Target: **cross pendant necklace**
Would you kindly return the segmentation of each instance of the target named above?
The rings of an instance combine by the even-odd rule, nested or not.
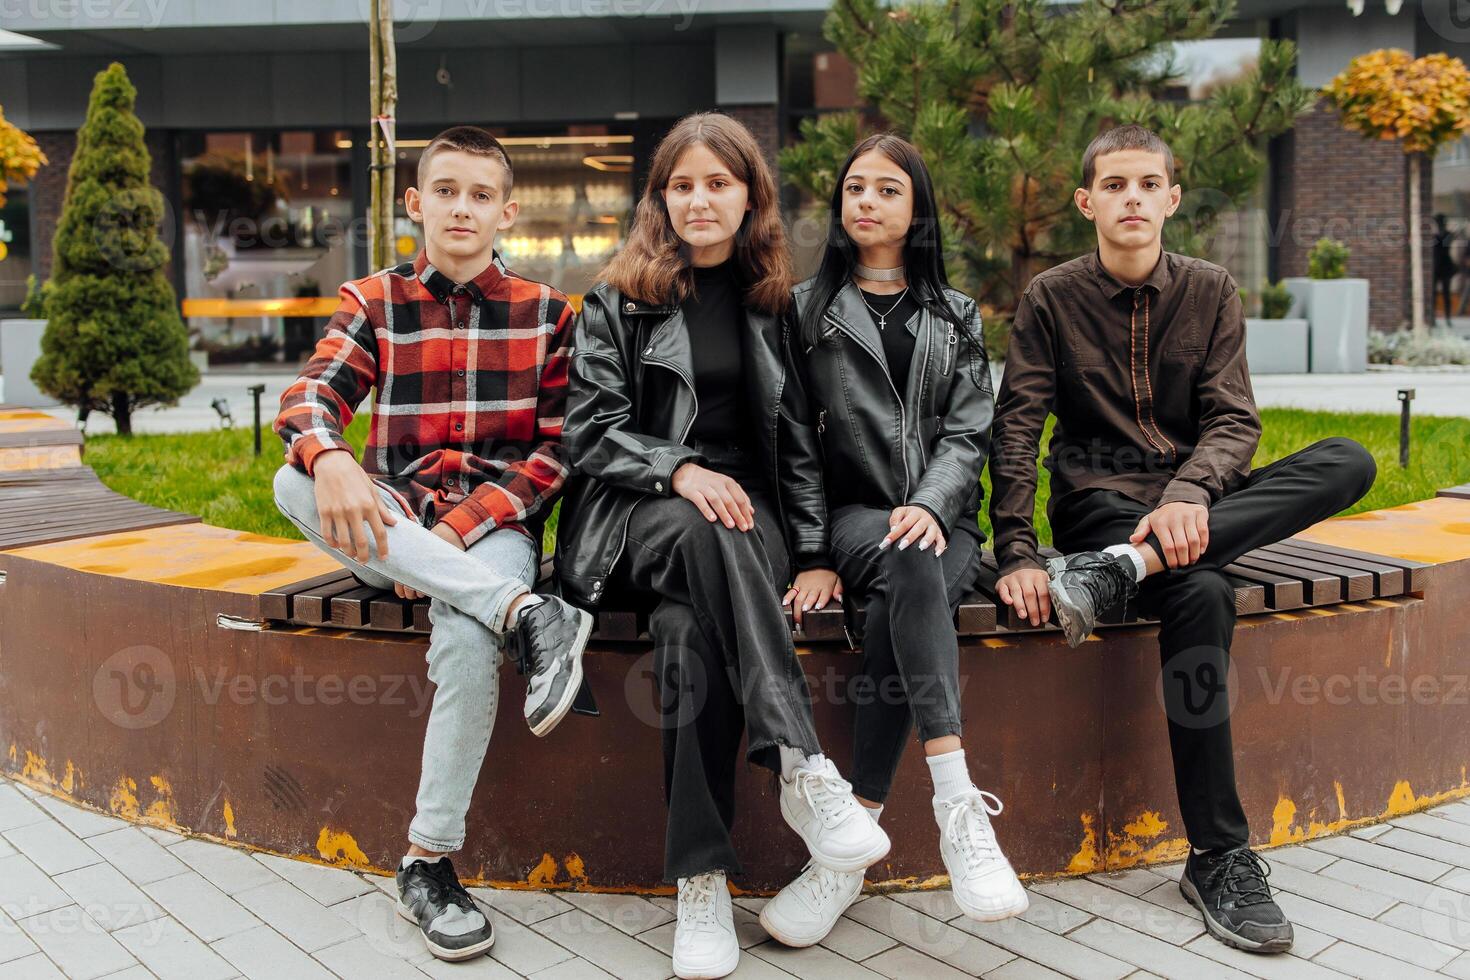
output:
[[[905,289],[899,294],[894,302],[884,313],[880,313],[870,305],[860,289],[859,294],[864,304],[877,319],[880,332],[886,329],[886,315],[893,312],[902,300],[908,291],[909,287],[905,287]]]

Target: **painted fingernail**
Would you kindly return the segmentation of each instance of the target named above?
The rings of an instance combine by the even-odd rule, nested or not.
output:
[[[811,606],[810,604],[807,604],[803,606],[803,612],[810,611],[812,607]]]
[[[901,541],[899,545],[899,550],[906,550],[911,542],[907,538],[906,540]]]
[[[879,546],[879,550],[887,550],[891,542],[886,538],[881,541]]]
[[[921,543],[919,546],[919,550],[923,551],[927,550],[929,546],[929,542],[926,541]]]

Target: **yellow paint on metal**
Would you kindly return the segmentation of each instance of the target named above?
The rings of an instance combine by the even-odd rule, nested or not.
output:
[[[1097,828],[1096,830],[1097,816],[1091,811],[1080,814],[1082,826],[1082,838],[1079,848],[1069,861],[1066,870],[1069,874],[1085,874],[1104,869],[1105,864],[1104,859],[1099,850]]]
[[[542,859],[527,877],[526,884],[534,888],[557,888],[557,876],[558,867],[557,863],[550,853],[544,853]]]
[[[255,595],[344,567],[309,542],[278,538],[200,524],[182,524],[137,531],[127,531],[16,549],[9,554],[96,574],[116,575],[133,580],[183,587]]]
[[[1447,497],[1437,497],[1392,508],[1326,520],[1299,535],[1315,542],[1429,563],[1441,563],[1470,558],[1470,500]]]
[[[123,775],[118,781],[111,795],[109,802],[109,809],[118,816],[129,820],[136,821],[140,819],[140,813],[136,781]]]
[[[359,868],[370,868],[371,864],[351,834],[344,830],[335,830],[329,826],[322,826],[316,845],[317,852],[326,863],[337,865],[344,865]]]
[[[236,838],[237,834],[235,823],[235,815],[230,802],[227,798],[223,804],[223,817],[225,824],[225,829],[226,837],[232,839]]]

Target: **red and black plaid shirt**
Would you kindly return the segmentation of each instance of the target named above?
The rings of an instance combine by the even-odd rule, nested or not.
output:
[[[362,467],[428,527],[442,519],[469,545],[498,527],[513,527],[527,534],[549,514],[569,472],[561,440],[574,312],[560,291],[507,272],[497,254],[489,267],[469,283],[457,284],[431,265],[422,249],[414,261],[342,285],[340,306],[300,377],[283,394],[274,429],[286,443],[286,460],[309,475],[320,452],[351,448],[341,435],[370,389],[377,389]]]

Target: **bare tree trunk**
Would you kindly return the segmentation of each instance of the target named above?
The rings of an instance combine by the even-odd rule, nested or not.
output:
[[[1409,154],[1410,233],[1412,325],[1414,336],[1419,339],[1425,338],[1428,332],[1424,314],[1423,250],[1421,220],[1421,184],[1422,158],[1420,153]]]
[[[396,79],[396,49],[392,23],[393,0],[372,0],[370,29],[371,97],[372,114],[370,140],[371,149],[369,231],[369,265],[375,271],[394,264],[394,237],[395,161],[394,141],[397,94]]]
[[[111,397],[112,413],[118,434],[122,436],[132,436],[131,421],[131,406],[128,394],[120,391],[114,391]]]

